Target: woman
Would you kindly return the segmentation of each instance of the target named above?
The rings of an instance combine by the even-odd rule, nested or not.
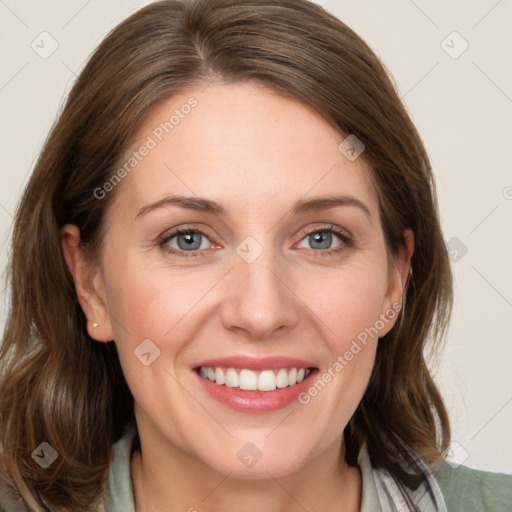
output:
[[[119,25],[98,48],[78,79],[46,143],[21,202],[14,227],[11,270],[11,308],[2,346],[0,425],[5,510],[207,511],[212,510],[276,511],[507,510],[512,478],[448,466],[441,456],[450,444],[449,418],[422,354],[429,338],[436,347],[446,330],[452,299],[451,271],[440,227],[434,182],[427,154],[381,63],[365,43],[343,23],[306,0],[171,0],[150,4]]]

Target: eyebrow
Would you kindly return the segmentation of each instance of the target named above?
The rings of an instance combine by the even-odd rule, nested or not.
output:
[[[171,195],[163,198],[153,203],[146,205],[140,209],[136,216],[138,218],[151,212],[157,210],[170,206],[177,206],[186,209],[217,215],[221,217],[227,216],[228,210],[222,203],[212,200],[196,196],[196,197],[179,196]],[[342,195],[340,196],[330,196],[299,200],[291,207],[291,213],[295,215],[315,211],[322,211],[337,207],[349,206],[357,208],[364,212],[371,223],[372,217],[369,209],[361,200],[349,195]]]

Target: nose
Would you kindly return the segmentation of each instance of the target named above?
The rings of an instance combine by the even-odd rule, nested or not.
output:
[[[226,285],[228,292],[222,308],[222,320],[226,329],[243,333],[249,340],[263,340],[271,338],[275,333],[292,329],[297,323],[299,316],[298,310],[300,302],[287,281],[290,281],[285,262],[279,261],[272,249],[265,249],[254,261],[246,260],[236,255],[233,270],[229,273],[230,277],[229,281]]]

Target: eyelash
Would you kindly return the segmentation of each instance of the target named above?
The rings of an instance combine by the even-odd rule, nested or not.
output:
[[[337,235],[342,240],[342,244],[336,248],[325,250],[321,250],[309,249],[324,257],[333,256],[349,248],[353,245],[353,241],[343,230],[331,225],[327,227],[312,229],[304,233],[300,241],[312,234],[319,233],[329,233]],[[166,244],[173,238],[182,234],[193,233],[197,233],[208,238],[208,235],[199,229],[190,227],[176,230],[170,234],[163,237],[158,241],[159,247],[166,252],[179,255],[179,257],[192,258],[200,256],[204,256],[204,250],[187,251],[179,250],[170,247]]]

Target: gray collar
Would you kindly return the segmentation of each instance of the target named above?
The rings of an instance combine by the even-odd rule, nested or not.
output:
[[[377,469],[372,468],[366,444],[361,447],[358,458],[358,462],[362,475],[362,501],[361,512],[401,512],[410,510],[398,486],[387,470],[381,468]],[[415,460],[424,476],[421,484],[415,490],[405,489],[411,501],[415,506],[417,511],[426,512],[447,512],[447,508],[440,488],[435,478],[424,462],[413,454]]]

